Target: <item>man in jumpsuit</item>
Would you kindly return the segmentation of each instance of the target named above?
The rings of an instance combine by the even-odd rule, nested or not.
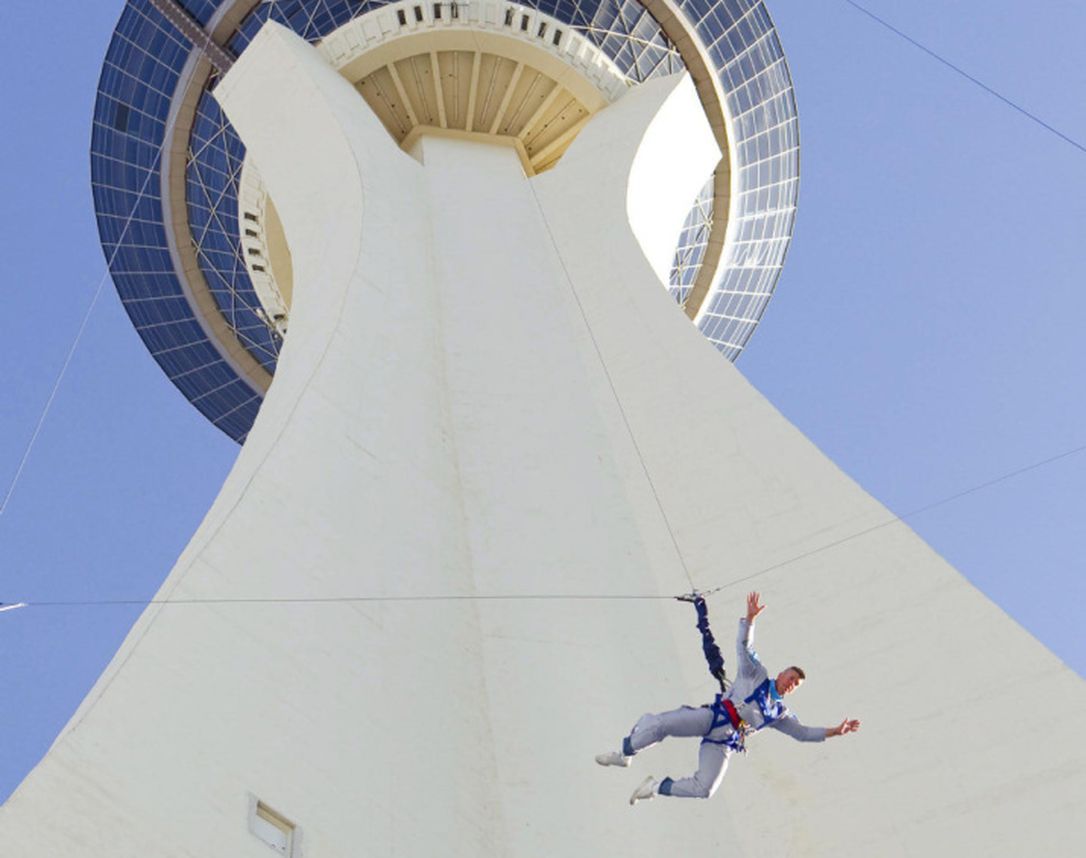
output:
[[[709,798],[721,783],[731,754],[745,751],[745,738],[766,727],[771,727],[800,741],[815,742],[857,731],[861,722],[848,719],[831,728],[803,726],[785,705],[782,698],[799,687],[805,676],[800,668],[791,666],[771,680],[752,647],[754,620],[765,608],[755,591],[747,596],[747,615],[740,620],[737,646],[739,673],[730,688],[726,687],[722,659],[709,629],[704,598],[696,594],[682,599],[694,602],[698,615],[698,627],[703,637],[703,646],[710,670],[720,683],[722,691],[711,704],[696,708],[684,706],[673,711],[642,716],[622,743],[621,750],[598,755],[595,761],[604,766],[629,766],[635,753],[658,743],[668,736],[701,737],[698,769],[692,776],[676,780],[666,777],[659,781],[650,776],[641,783],[630,798],[630,804],[659,795],[679,797]]]

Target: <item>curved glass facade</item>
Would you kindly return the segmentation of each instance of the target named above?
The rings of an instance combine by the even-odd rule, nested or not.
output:
[[[130,0],[125,6],[105,58],[94,113],[91,150],[92,185],[99,232],[111,273],[123,304],[145,344],[171,380],[197,408],[232,438],[242,441],[255,418],[262,397],[241,379],[197,320],[174,265],[163,220],[160,153],[170,110],[180,74],[193,48],[147,0]]]
[[[717,71],[728,106],[731,140],[735,151],[732,206],[727,246],[707,301],[697,320],[699,328],[727,358],[735,361],[752,334],[778,281],[794,227],[799,178],[799,133],[794,91],[780,42],[763,0],[687,0],[678,4],[700,36]]]
[[[164,221],[159,155],[172,102],[192,46],[147,0],[128,0],[107,52],[96,102],[92,143],[92,183],[101,239],[121,300],[150,351],[176,385],[213,423],[239,442],[245,438],[263,398],[235,370],[197,320],[172,262]],[[727,358],[735,360],[750,336],[778,278],[792,230],[798,181],[798,129],[790,80],[777,35],[761,0],[689,0],[676,4],[700,38],[725,92],[735,153],[732,208],[725,254],[697,324]],[[189,136],[185,164],[185,207],[196,262],[219,311],[247,352],[272,374],[282,340],[263,315],[243,259],[239,234],[237,195],[244,148],[207,88],[200,95]],[[604,51],[631,80],[640,81],[683,69],[682,59],[651,15],[635,0],[531,0],[522,3],[568,23]],[[269,16],[314,42],[355,17],[385,4],[384,0],[276,0],[255,5],[226,44],[239,55]],[[712,180],[694,203],[681,237],[672,272],[672,293],[683,302],[697,276],[712,225]],[[220,6],[233,6],[236,0],[181,0],[181,4],[201,26],[211,21]]]

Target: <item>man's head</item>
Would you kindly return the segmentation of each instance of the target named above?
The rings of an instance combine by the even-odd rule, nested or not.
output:
[[[782,696],[788,694],[797,689],[805,678],[805,674],[803,670],[796,666],[792,666],[779,673],[775,681],[775,686],[778,693]]]

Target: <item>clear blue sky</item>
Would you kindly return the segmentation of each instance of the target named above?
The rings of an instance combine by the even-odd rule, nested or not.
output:
[[[905,513],[1086,442],[1084,250],[1086,156],[865,17],[842,0],[771,0],[770,5],[790,58],[800,106],[803,177],[796,239],[777,293],[739,368],[837,463],[895,512]],[[0,601],[151,597],[215,495],[238,449],[185,402],[146,353],[108,283],[0,527]],[[6,2],[0,66],[3,88],[0,303],[0,493],[6,489],[104,268],[89,191],[89,123],[100,66],[121,2]],[[1086,453],[1079,453],[919,515],[910,523],[929,543],[1081,675],[1086,675],[1086,646],[1080,617],[1086,601]],[[864,0],[865,5],[1075,139],[1086,142],[1086,66],[1081,61],[1086,5],[1068,0],[1039,0],[1027,8],[1009,0]],[[60,730],[139,614],[137,608],[25,609],[0,615],[3,667],[0,720],[7,741],[0,765],[0,799],[14,789]]]

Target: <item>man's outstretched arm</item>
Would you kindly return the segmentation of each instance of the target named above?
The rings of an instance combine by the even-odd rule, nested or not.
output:
[[[808,742],[821,742],[828,738],[858,731],[860,727],[860,721],[847,719],[835,727],[811,727],[803,725],[794,714],[788,714],[787,716],[771,724],[773,728],[799,741]]]
[[[747,598],[747,609],[746,616],[740,619],[737,646],[738,661],[740,674],[755,672],[761,667],[753,647],[754,623],[757,616],[765,609],[765,605],[760,604],[758,592],[751,592]]]

